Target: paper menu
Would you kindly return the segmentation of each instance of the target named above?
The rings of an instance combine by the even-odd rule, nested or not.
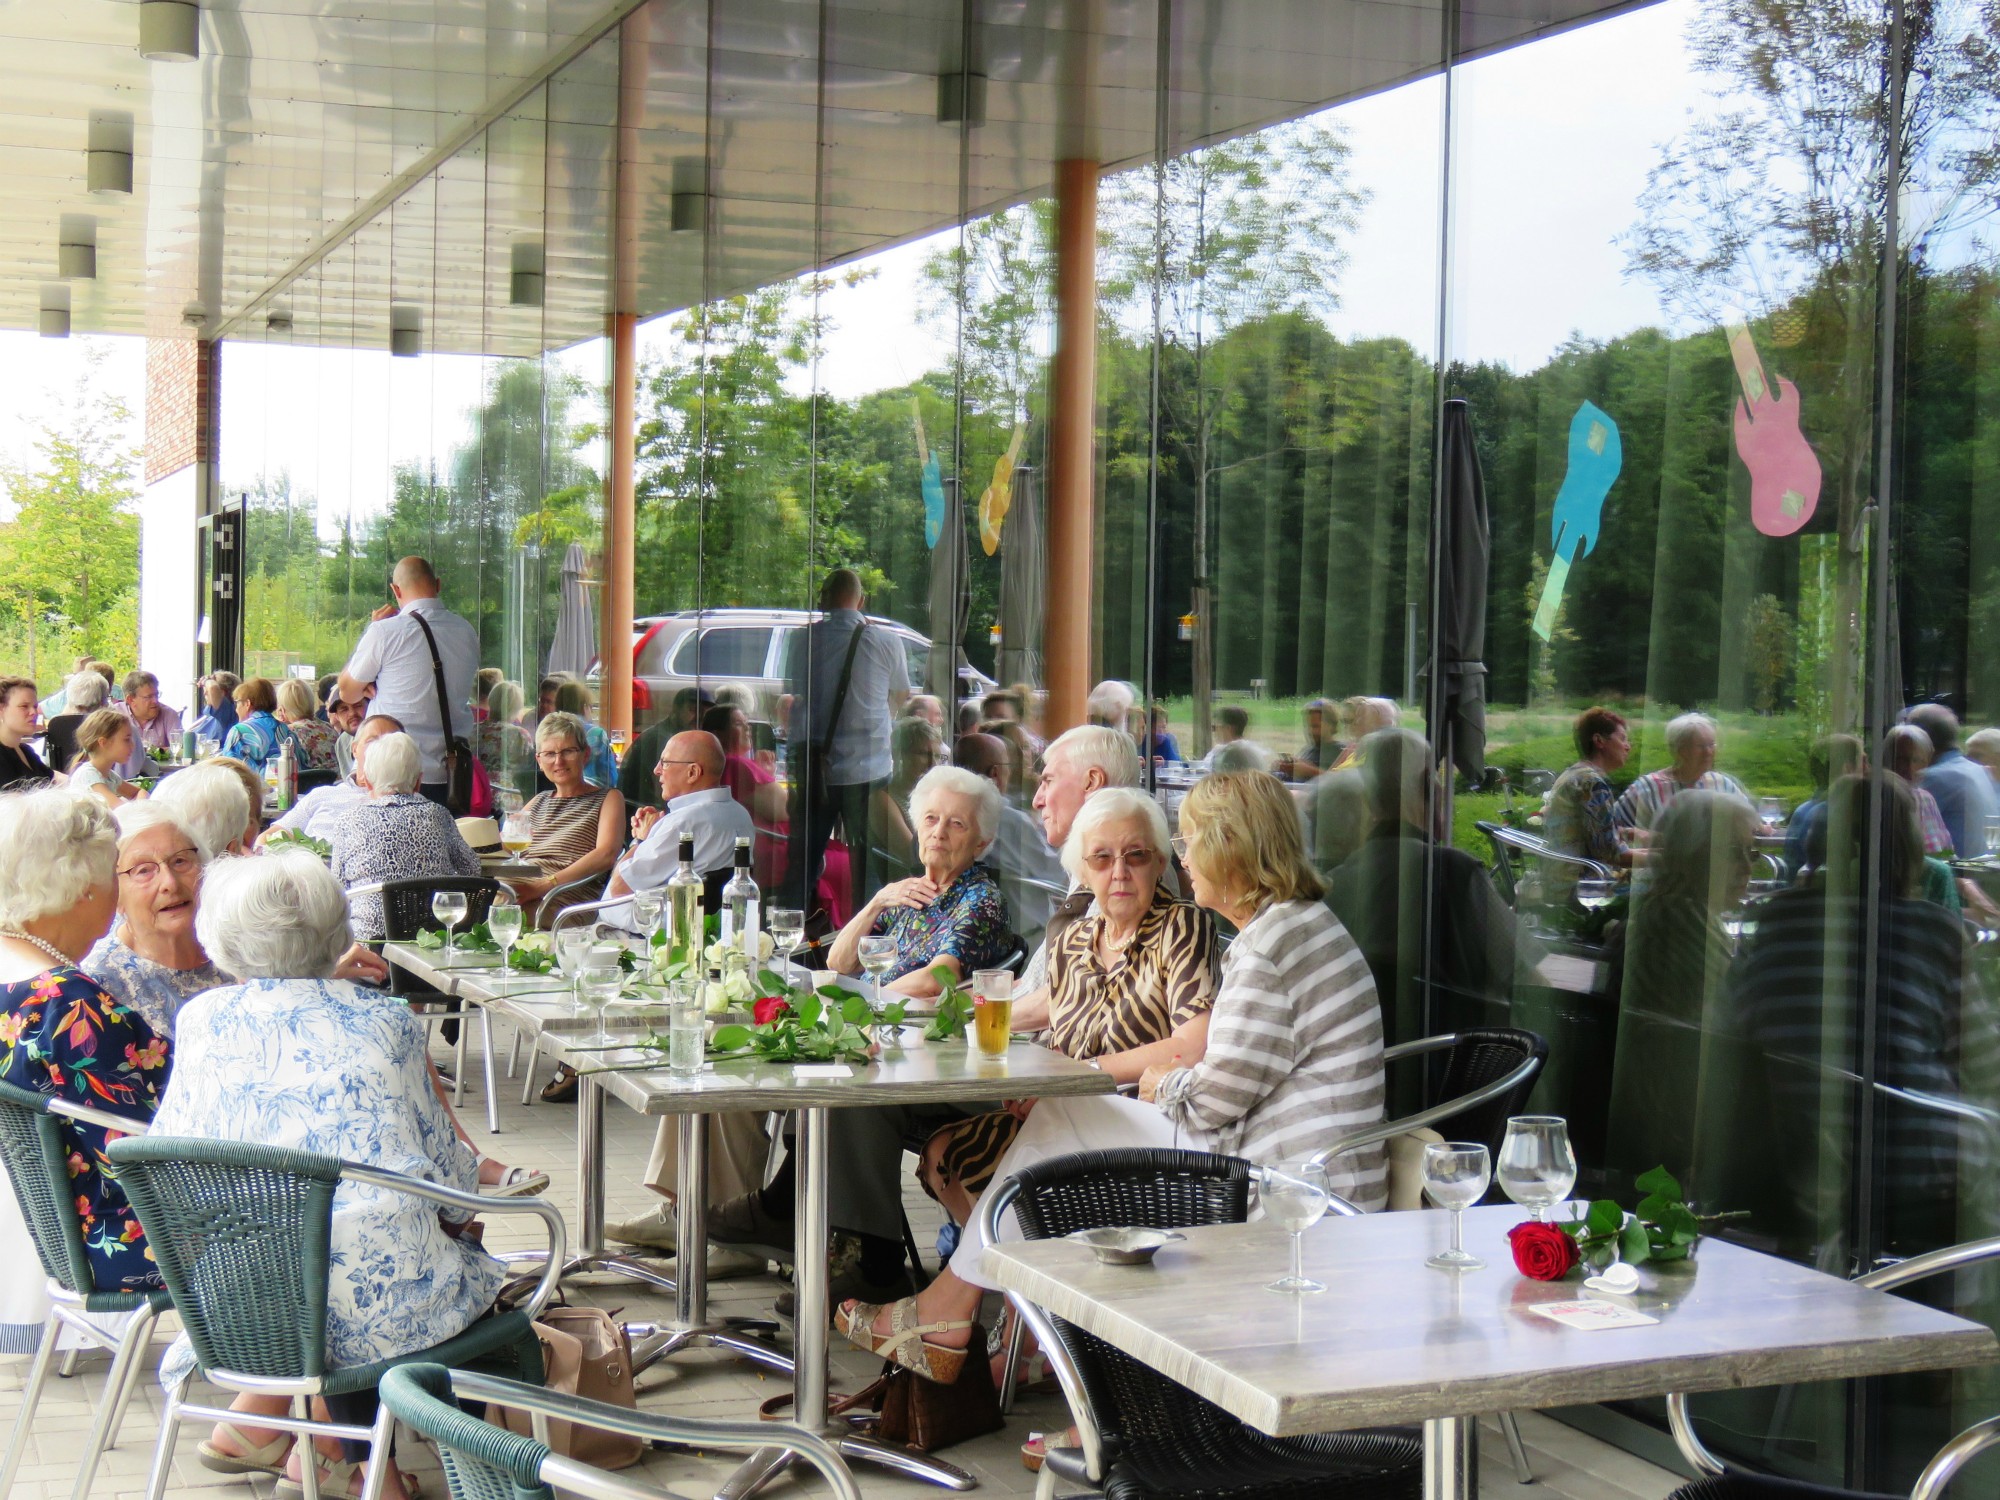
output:
[[[1573,1301],[1537,1303],[1525,1310],[1573,1328],[1593,1330],[1633,1327],[1658,1323],[1659,1319],[1626,1306],[1595,1299],[1583,1299]]]

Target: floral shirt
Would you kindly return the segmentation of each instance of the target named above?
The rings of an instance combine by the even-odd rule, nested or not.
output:
[[[891,936],[897,940],[897,960],[884,978],[895,979],[924,968],[942,957],[956,957],[967,979],[975,970],[997,966],[1013,946],[1007,906],[996,876],[984,866],[973,863],[929,907],[890,907],[877,918],[870,934]]]
[[[309,718],[295,720],[283,727],[294,741],[299,769],[304,770],[337,770],[336,745],[341,732],[325,721]]]
[[[333,874],[348,886],[441,876],[478,876],[481,862],[458,832],[450,812],[415,792],[369,799],[346,810],[330,832]],[[366,942],[385,937],[382,895],[370,894],[351,898],[352,936]]]
[[[1608,866],[1617,865],[1619,849],[1613,825],[1613,809],[1617,797],[1604,771],[1592,762],[1580,760],[1563,771],[1548,795],[1545,832],[1549,845],[1559,852],[1588,858]]]
[[[191,970],[175,970],[143,957],[119,939],[116,929],[91,948],[79,967],[127,1008],[134,1011],[158,1037],[172,1038],[178,1010],[196,995],[229,982],[211,961]]]
[[[51,1097],[65,1099],[142,1123],[152,1118],[168,1076],[172,1044],[154,1034],[141,1017],[73,965],[63,964],[23,981],[0,983],[0,1081]],[[162,1285],[138,1222],[109,1169],[104,1147],[118,1133],[58,1117],[88,1255],[99,1290],[155,1289]]]

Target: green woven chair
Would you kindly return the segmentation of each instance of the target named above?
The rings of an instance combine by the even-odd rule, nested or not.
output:
[[[144,1130],[132,1121],[0,1083],[0,1152],[46,1276],[50,1308],[0,1473],[0,1497],[10,1493],[64,1328],[70,1329],[91,1344],[112,1352],[113,1359],[85,1447],[73,1493],[80,1499],[88,1494],[103,1450],[114,1445],[158,1315],[171,1304],[166,1292],[101,1291],[96,1288],[70,1183],[64,1119],[124,1131]],[[111,1335],[84,1315],[133,1314],[121,1335]]]
[[[379,1389],[384,1408],[413,1431],[436,1443],[453,1500],[552,1500],[552,1490],[604,1500],[675,1500],[671,1492],[554,1454],[544,1441],[513,1433],[468,1414],[455,1400],[492,1402],[529,1413],[539,1434],[550,1418],[654,1441],[730,1451],[776,1448],[793,1453],[827,1478],[836,1500],[860,1500],[860,1492],[839,1453],[821,1437],[791,1424],[713,1421],[637,1411],[529,1387],[488,1375],[431,1364],[405,1364],[386,1374]]]
[[[566,1231],[559,1211],[539,1200],[486,1198],[327,1156],[250,1143],[156,1136],[115,1142],[109,1149],[184,1326],[203,1378],[228,1390],[292,1398],[292,1417],[257,1417],[258,1427],[370,1442],[363,1495],[374,1500],[381,1494],[391,1419],[385,1405],[371,1429],[312,1419],[311,1397],[373,1389],[390,1368],[409,1361],[455,1366],[478,1362],[538,1384],[544,1372],[532,1322],[555,1290],[565,1258]],[[476,1213],[530,1215],[543,1219],[549,1238],[547,1266],[528,1301],[511,1311],[483,1318],[442,1344],[369,1365],[329,1368],[325,1351],[331,1222],[335,1190],[343,1183],[363,1183]],[[227,1411],[187,1404],[184,1380],[170,1391],[149,1479],[148,1500],[164,1495],[179,1425],[188,1419],[232,1420]],[[315,1466],[301,1466],[307,1500],[317,1500]]]

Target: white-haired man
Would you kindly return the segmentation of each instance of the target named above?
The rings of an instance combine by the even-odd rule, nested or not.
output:
[[[1734,777],[1715,769],[1718,741],[1718,725],[1706,715],[1690,712],[1670,720],[1663,731],[1671,760],[1670,765],[1637,778],[1621,795],[1612,810],[1613,824],[1620,828],[1649,830],[1674,796],[1682,790],[1718,790],[1749,800],[1749,793]]]
[[[260,848],[281,833],[300,832],[317,839],[330,841],[334,827],[345,813],[366,799],[370,787],[363,768],[367,749],[377,739],[405,728],[398,719],[384,713],[367,718],[353,737],[353,769],[336,782],[308,791],[295,805],[267,827],[257,841]]]

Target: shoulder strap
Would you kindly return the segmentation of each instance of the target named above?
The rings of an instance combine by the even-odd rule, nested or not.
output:
[[[411,610],[410,617],[424,634],[433,665],[435,689],[441,713],[444,740],[448,753],[453,735],[451,709],[440,657],[431,628],[418,612]]]
[[[863,633],[868,627],[868,620],[863,616],[860,623],[852,634],[836,689],[826,727],[816,750],[824,758],[829,754],[850,688],[854,664]]]

